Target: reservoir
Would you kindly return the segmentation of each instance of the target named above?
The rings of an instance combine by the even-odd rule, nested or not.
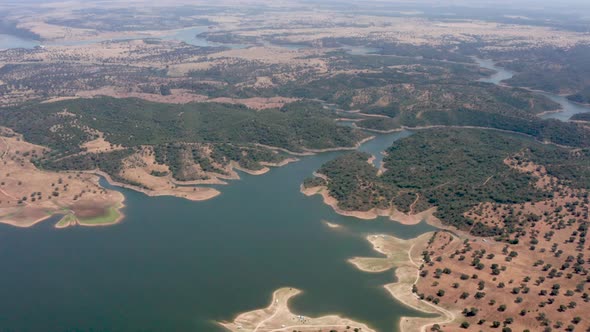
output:
[[[346,261],[353,256],[377,256],[364,236],[380,232],[408,239],[434,229],[426,224],[404,226],[384,218],[368,221],[337,215],[317,196],[307,197],[299,192],[300,183],[325,162],[344,152],[332,152],[307,157],[261,176],[242,175],[242,179],[223,187],[219,197],[203,202],[194,202],[172,197],[150,197],[130,190],[120,189],[126,196],[125,219],[118,225],[100,228],[79,227],[55,229],[51,220],[24,230],[0,224],[0,258],[2,262],[0,315],[1,329],[14,331],[223,331],[214,321],[232,320],[237,314],[267,306],[275,289],[288,285],[303,290],[303,294],[292,299],[291,310],[299,314],[317,316],[336,313],[367,324],[380,331],[396,331],[399,316],[421,315],[397,302],[381,286],[394,280],[392,271],[376,274],[361,272]],[[359,148],[377,156],[394,141],[411,133],[401,132],[378,137]],[[327,227],[323,220],[344,226],[337,230]]]
[[[274,290],[283,287],[296,287],[304,292],[290,302],[291,311],[308,316],[339,315],[365,323],[381,332],[397,331],[399,317],[422,315],[394,300],[382,286],[394,280],[392,271],[374,274],[360,271],[346,261],[353,256],[378,256],[365,237],[370,234],[388,234],[403,238],[412,238],[435,228],[423,223],[412,226],[405,226],[384,218],[368,221],[338,215],[317,196],[307,197],[299,192],[299,185],[323,164],[345,152],[330,152],[307,157],[258,177],[242,173],[242,179],[221,187],[222,195],[211,200],[198,203],[172,197],[150,197],[138,192],[116,187],[126,196],[125,219],[118,225],[97,228],[83,227],[55,229],[51,220],[30,228],[22,229],[0,224],[0,259],[2,266],[0,296],[0,331],[222,331],[215,321],[230,321],[239,313],[266,307]],[[382,152],[397,140],[412,134],[408,130],[379,136],[358,148],[376,156],[376,166],[382,161]],[[546,94],[564,107],[564,111],[546,116],[566,120],[573,114],[590,110],[556,95]],[[514,74],[482,60],[480,65],[498,72],[487,80],[496,84]],[[173,38],[193,38],[197,31],[187,30]],[[325,225],[325,221],[343,226],[335,230]]]
[[[0,50],[4,50],[12,48],[33,48],[39,45],[39,42],[33,40],[25,39],[12,35],[4,34],[0,34]]]
[[[590,112],[590,106],[575,103],[569,100],[565,96],[543,91],[534,91],[534,92],[544,96],[561,105],[562,110],[558,112],[548,113],[540,116],[545,119],[557,119],[563,121],[567,121],[574,115],[580,113]],[[502,67],[496,66],[493,60],[486,59],[486,60],[475,58],[478,65],[484,68],[496,71],[496,73],[487,78],[482,79],[479,81],[500,85],[502,81],[512,78],[515,74],[515,73]]]

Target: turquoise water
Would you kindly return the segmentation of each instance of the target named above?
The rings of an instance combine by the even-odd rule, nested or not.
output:
[[[590,106],[574,103],[563,96],[548,92],[535,91],[535,93],[545,96],[557,103],[561,105],[562,109],[560,112],[548,113],[541,116],[542,118],[547,119],[551,118],[566,121],[576,114],[590,112]],[[505,80],[512,78],[515,74],[514,72],[498,66],[491,60],[475,59],[476,61],[481,67],[497,71],[489,77],[480,80],[480,81],[489,83],[498,84]]]
[[[15,331],[220,331],[215,320],[231,320],[236,314],[267,306],[273,290],[288,285],[305,291],[291,301],[291,308],[298,313],[315,316],[336,313],[364,322],[381,331],[396,331],[399,316],[418,314],[393,300],[381,286],[394,280],[391,272],[372,274],[361,272],[345,261],[352,256],[376,256],[365,238],[366,234],[385,233],[409,239],[434,228],[428,225],[405,226],[382,218],[369,222],[337,215],[316,196],[308,198],[299,192],[299,184],[322,164],[343,152],[336,152],[311,156],[260,176],[246,176],[222,189],[222,195],[209,201],[193,202],[171,197],[149,197],[137,192],[119,188],[126,196],[125,220],[121,224],[102,228],[77,227],[58,230],[49,221],[25,230],[0,224],[0,259],[2,266],[0,296],[0,330]],[[383,135],[362,146],[361,150],[376,154],[410,132]],[[329,229],[322,220],[343,225],[341,229]]]

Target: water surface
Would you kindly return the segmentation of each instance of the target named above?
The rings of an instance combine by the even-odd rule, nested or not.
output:
[[[12,35],[4,34],[0,34],[0,50],[15,48],[26,48],[30,49],[35,47],[39,45],[39,42],[33,40],[25,39]]]
[[[130,190],[120,189],[126,196],[125,220],[121,224],[102,228],[77,227],[57,230],[49,221],[27,230],[0,224],[0,259],[2,266],[0,296],[0,329],[10,331],[220,331],[214,320],[232,320],[236,314],[267,306],[273,290],[288,285],[305,291],[291,301],[291,308],[298,313],[316,316],[336,313],[364,322],[381,331],[396,331],[399,316],[419,314],[393,300],[381,285],[394,281],[391,272],[377,274],[363,273],[345,261],[352,256],[376,256],[365,236],[369,233],[385,233],[404,238],[414,237],[434,228],[425,224],[406,226],[381,218],[370,222],[335,214],[318,196],[306,197],[299,192],[299,184],[323,163],[343,153],[335,152],[308,157],[260,176],[243,175],[243,179],[223,188],[222,195],[210,201],[194,202],[172,197],[150,197]],[[403,132],[383,136],[362,146],[361,150],[377,155],[395,140],[410,134]],[[343,228],[334,230],[327,227],[322,220],[340,224]]]
[[[210,41],[205,38],[198,36],[202,33],[207,32],[209,27],[205,26],[194,27],[185,29],[175,30],[172,34],[164,36],[160,39],[168,40],[172,40],[181,41],[191,45],[202,47],[221,47],[219,46],[227,47],[235,49],[239,49],[248,47],[251,45],[242,44],[222,43],[214,42]]]
[[[564,96],[548,92],[540,91],[533,91],[536,93],[544,96],[561,105],[562,111],[543,114],[541,117],[545,119],[557,119],[563,121],[568,121],[574,114],[590,112],[590,106],[576,103],[569,100]],[[500,85],[502,81],[512,78],[516,74],[514,72],[502,67],[496,65],[493,60],[487,59],[481,59],[475,58],[476,62],[483,68],[494,70],[496,72],[488,77],[481,79],[479,81]]]

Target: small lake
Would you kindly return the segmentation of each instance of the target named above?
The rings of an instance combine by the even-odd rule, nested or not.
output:
[[[574,114],[590,112],[590,106],[588,106],[572,102],[565,97],[557,94],[541,91],[535,91],[533,92],[544,96],[561,105],[563,109],[559,112],[549,113],[540,116],[545,119],[551,118],[563,121],[568,121]],[[489,77],[481,79],[479,81],[501,85],[502,81],[512,78],[515,74],[515,73],[502,67],[496,65],[493,60],[475,58],[478,65],[483,68],[494,70],[496,72]]]
[[[348,53],[352,55],[368,55],[377,54],[380,50],[381,49],[370,47],[360,46],[346,45],[342,45],[344,46],[340,47],[341,49]]]
[[[279,287],[290,286],[302,289],[305,293],[294,298],[290,304],[293,311],[304,315],[317,316],[336,313],[363,322],[383,332],[397,331],[399,317],[420,314],[395,301],[381,285],[394,281],[391,271],[376,274],[364,273],[346,262],[352,256],[377,256],[364,236],[380,232],[408,239],[434,229],[428,225],[404,226],[384,218],[368,221],[337,215],[318,196],[307,197],[299,192],[300,183],[324,163],[344,152],[332,152],[307,157],[261,176],[242,175],[242,179],[222,188],[222,194],[217,198],[202,202],[194,202],[172,197],[150,197],[134,191],[117,188],[126,195],[125,219],[121,224],[102,228],[77,227],[59,230],[49,221],[24,230],[0,224],[0,259],[2,266],[0,296],[0,323],[6,331],[222,331],[213,321],[230,320],[239,313],[267,306],[273,291]],[[412,134],[405,132],[381,135],[359,148],[380,158],[380,153],[396,140]],[[341,229],[330,229],[322,220],[342,225]]]
[[[30,49],[41,44],[37,41],[20,38],[12,35],[0,34],[0,50],[3,50],[13,48],[26,48]]]
[[[252,45],[243,44],[221,43],[214,42],[210,41],[205,38],[197,36],[201,34],[208,31],[209,27],[205,26],[199,26],[190,28],[177,30],[172,34],[161,37],[161,39],[166,40],[175,40],[184,42],[191,45],[202,47],[228,47],[233,49],[237,49],[246,48]]]

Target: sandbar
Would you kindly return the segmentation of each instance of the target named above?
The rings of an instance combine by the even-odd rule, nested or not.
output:
[[[288,301],[293,297],[302,293],[298,289],[286,287],[276,290],[273,294],[271,302],[267,308],[255,310],[243,313],[237,316],[233,322],[219,322],[219,324],[228,330],[234,332],[249,331],[247,332],[278,331],[288,331],[315,332],[324,330],[341,332],[357,330],[363,332],[376,332],[364,324],[345,318],[335,315],[331,315],[314,318],[295,314],[291,312],[288,306]]]

